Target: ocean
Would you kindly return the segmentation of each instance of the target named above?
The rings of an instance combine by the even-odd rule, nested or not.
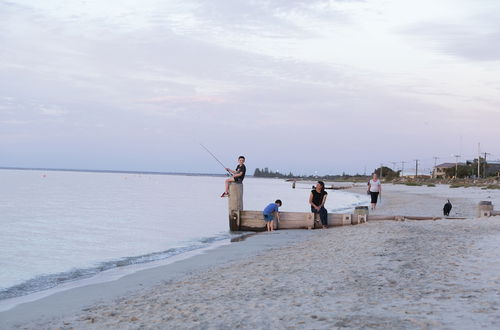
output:
[[[224,177],[178,175],[20,170],[0,170],[0,293],[0,301],[16,297],[24,296],[95,276],[106,271],[140,264],[146,267],[160,260],[166,260],[230,242],[231,238],[242,234],[228,232],[227,199],[219,197],[223,190]],[[311,184],[298,184],[296,189],[291,189],[291,183],[283,180],[246,177],[244,184],[244,209],[261,210],[268,204],[279,198],[284,202],[281,211],[309,211],[308,200]],[[368,205],[368,196],[330,189],[326,206],[329,212],[344,212],[358,205]]]

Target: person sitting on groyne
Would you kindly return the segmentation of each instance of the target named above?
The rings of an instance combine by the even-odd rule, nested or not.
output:
[[[232,176],[225,181],[225,192],[220,196],[223,197],[228,197],[229,195],[229,184],[233,182],[238,183],[242,183],[245,177],[246,171],[246,166],[244,165],[245,161],[245,157],[243,156],[239,156],[238,159],[238,164],[235,170],[230,170],[232,169],[226,168],[226,169]]]
[[[309,199],[309,203],[311,206],[311,212],[319,214],[322,226],[323,229],[327,228],[328,222],[328,212],[324,206],[328,194],[325,190],[325,185],[323,181],[318,181],[315,187],[311,192]]]

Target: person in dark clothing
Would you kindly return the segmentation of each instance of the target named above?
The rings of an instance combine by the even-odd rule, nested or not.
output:
[[[322,226],[323,229],[327,228],[328,222],[328,214],[326,209],[324,206],[327,197],[327,193],[324,187],[325,187],[324,182],[318,181],[315,187],[311,192],[309,200],[309,204],[311,205],[311,212],[319,214]]]
[[[225,192],[220,196],[223,197],[228,197],[229,195],[229,185],[231,182],[242,183],[245,177],[246,171],[246,166],[244,165],[245,161],[245,157],[243,156],[239,156],[238,160],[238,164],[235,170],[230,170],[232,169],[226,168],[226,169],[232,176],[225,181]]]
[[[450,213],[452,208],[452,205],[449,199],[445,204],[443,208],[443,212],[444,216],[449,216]]]

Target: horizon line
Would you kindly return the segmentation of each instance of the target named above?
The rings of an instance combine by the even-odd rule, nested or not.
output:
[[[165,175],[187,175],[210,176],[225,176],[225,174],[205,173],[181,172],[173,172],[151,171],[127,170],[121,170],[99,169],[83,169],[61,168],[54,168],[32,167],[8,167],[0,166],[0,170],[20,170],[43,171],[52,171],[75,172],[80,172],[103,173],[117,173],[140,174]]]

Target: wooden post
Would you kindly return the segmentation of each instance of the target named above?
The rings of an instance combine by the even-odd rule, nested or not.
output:
[[[367,222],[369,213],[368,206],[357,206],[354,211],[353,218],[353,225],[355,221],[356,222],[358,223]]]
[[[369,215],[369,211],[368,206],[356,206],[354,212],[355,215]]]
[[[480,217],[490,217],[493,211],[493,206],[491,201],[480,201],[477,208],[477,216]]]
[[[243,210],[243,183],[230,183],[229,188],[228,206],[229,220],[229,226],[231,231],[237,231],[240,229],[239,212]]]

